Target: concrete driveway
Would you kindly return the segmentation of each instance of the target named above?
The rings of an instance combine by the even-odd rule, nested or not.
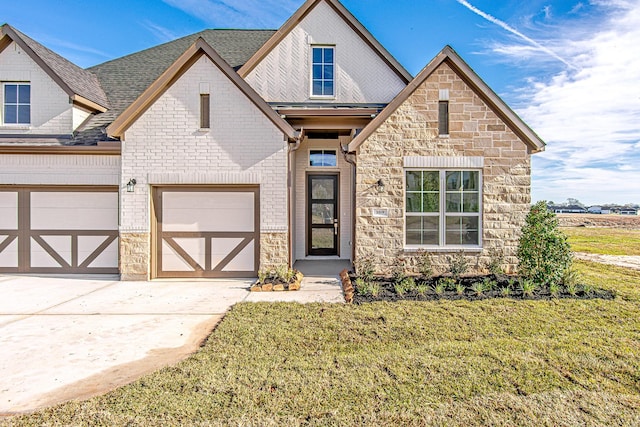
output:
[[[76,398],[86,398],[128,383],[144,374],[182,359],[195,351],[232,305],[242,301],[288,300],[302,302],[319,301],[338,302],[343,301],[339,283],[328,278],[304,285],[302,291],[282,293],[248,293],[250,280],[119,282],[116,277],[62,278],[0,275],[0,394],[0,415],[28,411]]]

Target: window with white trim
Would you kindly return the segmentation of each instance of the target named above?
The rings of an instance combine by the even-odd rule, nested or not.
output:
[[[31,123],[31,91],[29,83],[3,83],[3,111],[2,120],[3,124],[27,125]]]
[[[335,95],[335,48],[332,46],[312,46],[312,82],[311,95],[315,97],[324,97],[333,98]]]
[[[407,247],[421,247],[425,246],[438,247],[478,247],[481,242],[481,172],[477,170],[429,170],[407,169],[405,173],[406,204],[405,209],[405,242]]]

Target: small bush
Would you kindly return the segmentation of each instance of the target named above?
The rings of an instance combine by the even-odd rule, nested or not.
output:
[[[523,281],[522,279],[520,286],[521,286],[521,290],[524,296],[532,296],[535,291],[537,287],[537,284],[532,280],[528,279],[524,279]]]
[[[438,283],[442,283],[444,287],[445,290],[453,290],[456,288],[457,282],[454,278],[450,277],[445,277],[440,279],[439,279]]]
[[[414,291],[416,288],[416,284],[414,279],[410,277],[406,277],[400,281],[395,283],[394,288],[396,293],[401,296],[406,293]]]
[[[355,263],[356,274],[366,282],[370,282],[374,280],[375,266],[375,259],[372,257],[363,257]]]
[[[396,283],[400,283],[407,277],[406,272],[406,261],[404,257],[398,256],[396,258],[391,272],[393,281]]]
[[[265,284],[268,277],[269,276],[269,272],[267,270],[261,269],[258,272],[258,283],[261,285]]]
[[[558,227],[558,221],[555,214],[547,210],[546,202],[542,201],[533,206],[527,216],[525,226],[523,227],[517,251],[519,273],[524,277],[540,284],[560,283],[566,270],[570,268],[572,261],[571,249],[566,236]]]
[[[418,271],[422,279],[426,280],[433,276],[433,268],[432,263],[431,256],[428,252],[424,250],[420,250],[418,254],[417,265]]]
[[[561,290],[561,286],[557,283],[551,283],[549,286],[549,291],[551,296],[553,297],[557,297],[559,294]]]
[[[429,290],[429,286],[424,283],[422,283],[416,286],[416,293],[420,296],[424,297],[428,291]]]
[[[460,282],[457,282],[455,286],[455,290],[458,295],[463,295],[465,292],[466,288],[464,284]]]
[[[453,277],[457,280],[465,273],[467,272],[469,267],[469,263],[465,256],[463,251],[459,251],[456,255],[449,257],[449,271]]]
[[[434,293],[438,295],[442,295],[445,291],[446,290],[446,286],[444,282],[442,281],[438,281],[437,283],[433,285],[433,289]]]
[[[473,283],[470,288],[477,296],[482,296],[485,290],[483,282],[478,281],[478,282]]]
[[[489,250],[488,254],[490,258],[487,264],[487,268],[490,273],[496,275],[503,274],[504,272],[503,268],[504,260],[504,256],[501,250],[493,248]]]
[[[505,286],[500,289],[500,292],[501,296],[505,297],[509,297],[511,295],[512,291],[512,290],[509,286]]]
[[[488,278],[484,278],[482,284],[483,282],[483,287],[485,291],[491,291],[497,286],[497,282],[494,280]]]

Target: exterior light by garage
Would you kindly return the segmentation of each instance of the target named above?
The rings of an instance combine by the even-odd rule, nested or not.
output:
[[[132,193],[134,192],[135,184],[136,186],[137,182],[135,178],[131,178],[126,185],[127,189],[127,192]]]
[[[384,192],[385,188],[385,185],[382,179],[379,179],[376,184],[376,188],[378,192],[379,193],[380,193]]]

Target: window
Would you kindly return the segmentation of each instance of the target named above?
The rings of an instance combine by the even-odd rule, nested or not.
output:
[[[312,96],[325,97],[334,97],[334,84],[335,80],[334,59],[334,47],[312,47]]]
[[[31,120],[30,107],[31,107],[30,96],[30,84],[24,83],[5,83],[3,86],[3,99],[4,103],[3,114],[3,124],[30,124]]]
[[[480,197],[481,175],[479,170],[406,170],[406,193],[405,240],[407,246],[479,246],[481,237],[480,210]]]
[[[438,123],[439,135],[449,135],[449,101],[439,101],[438,118]]]
[[[336,150],[310,150],[309,160],[309,166],[316,167],[333,167],[337,166],[337,161]]]
[[[438,119],[438,125],[439,135],[444,136],[449,134],[449,100],[450,98],[449,93],[449,89],[445,88],[446,89],[439,89]]]
[[[200,129],[210,129],[210,94],[200,94]]]

